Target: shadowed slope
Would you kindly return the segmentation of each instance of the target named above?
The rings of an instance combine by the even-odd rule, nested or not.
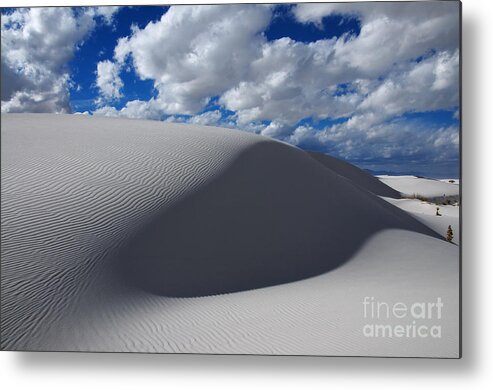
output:
[[[401,198],[400,193],[396,190],[383,183],[377,178],[357,167],[349,163],[331,156],[316,152],[307,152],[311,157],[327,168],[332,170],[336,173],[347,178],[356,184],[377,195],[398,199]]]
[[[273,141],[264,141],[248,148],[222,173],[206,185],[187,196],[153,221],[124,247],[118,257],[118,261],[123,261],[124,279],[138,287],[161,295],[187,297],[227,293],[270,286],[298,280],[329,271],[347,261],[369,237],[381,230],[393,228],[406,229],[438,237],[435,233],[405,213],[335,173],[324,168],[301,150]]]

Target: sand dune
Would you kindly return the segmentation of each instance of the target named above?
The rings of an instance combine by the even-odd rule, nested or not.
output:
[[[413,176],[379,176],[381,181],[401,192],[406,199],[397,199],[390,197],[383,197],[390,203],[409,213],[409,214],[444,237],[447,236],[448,227],[451,226],[453,233],[453,242],[458,244],[460,241],[460,209],[459,205],[460,201],[460,194],[459,179],[454,179],[452,184],[449,179],[436,180],[421,178]],[[439,209],[439,215],[437,215],[437,206]]]
[[[77,116],[71,115],[2,115],[2,347],[7,349],[310,354],[362,354],[450,356],[457,355],[458,249],[409,214],[373,194],[395,193],[338,161],[311,156],[301,150],[255,135],[234,130],[157,122]],[[397,294],[405,301],[442,296],[450,307],[444,319],[448,326],[445,338],[429,342],[395,339],[379,343],[361,336],[360,302],[363,296],[374,294],[390,298]]]
[[[259,139],[258,143],[241,152],[228,168],[211,181],[159,215],[124,245],[118,260],[124,262],[128,282],[135,282],[142,288],[167,296],[199,296],[238,291],[275,285],[301,279],[328,271],[346,262],[368,237],[383,229],[398,228],[434,235],[406,214],[386,204],[379,199],[313,162],[304,152],[274,141]]]
[[[414,176],[393,176],[381,175],[383,176],[378,176],[380,180],[388,186],[398,191],[404,195],[409,197],[414,196],[422,196],[427,198],[452,197],[459,197],[459,185],[455,183],[444,182],[444,181],[425,178],[421,178]]]
[[[460,231],[459,206],[451,205],[439,205],[439,216],[436,215],[437,204],[421,201],[417,199],[398,199],[384,198],[390,203],[411,214],[415,218],[435,231],[444,237],[447,235],[448,226],[451,226],[453,231],[453,242],[458,244],[460,241]]]

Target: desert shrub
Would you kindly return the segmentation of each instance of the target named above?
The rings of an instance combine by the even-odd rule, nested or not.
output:
[[[447,231],[447,238],[446,236],[447,241],[451,242],[453,239],[453,231],[451,225],[449,225]]]

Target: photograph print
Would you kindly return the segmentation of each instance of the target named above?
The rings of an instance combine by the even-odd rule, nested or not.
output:
[[[1,349],[5,351],[53,351],[461,358],[461,153],[461,3],[457,1],[418,1],[414,2],[378,2],[124,6],[1,8]]]

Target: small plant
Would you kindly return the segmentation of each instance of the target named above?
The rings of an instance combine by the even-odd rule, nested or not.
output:
[[[448,242],[452,242],[453,238],[453,231],[451,225],[449,225],[447,231],[447,236],[446,238]]]
[[[439,213],[440,208],[438,206],[436,209],[436,216],[440,216],[443,215]]]

